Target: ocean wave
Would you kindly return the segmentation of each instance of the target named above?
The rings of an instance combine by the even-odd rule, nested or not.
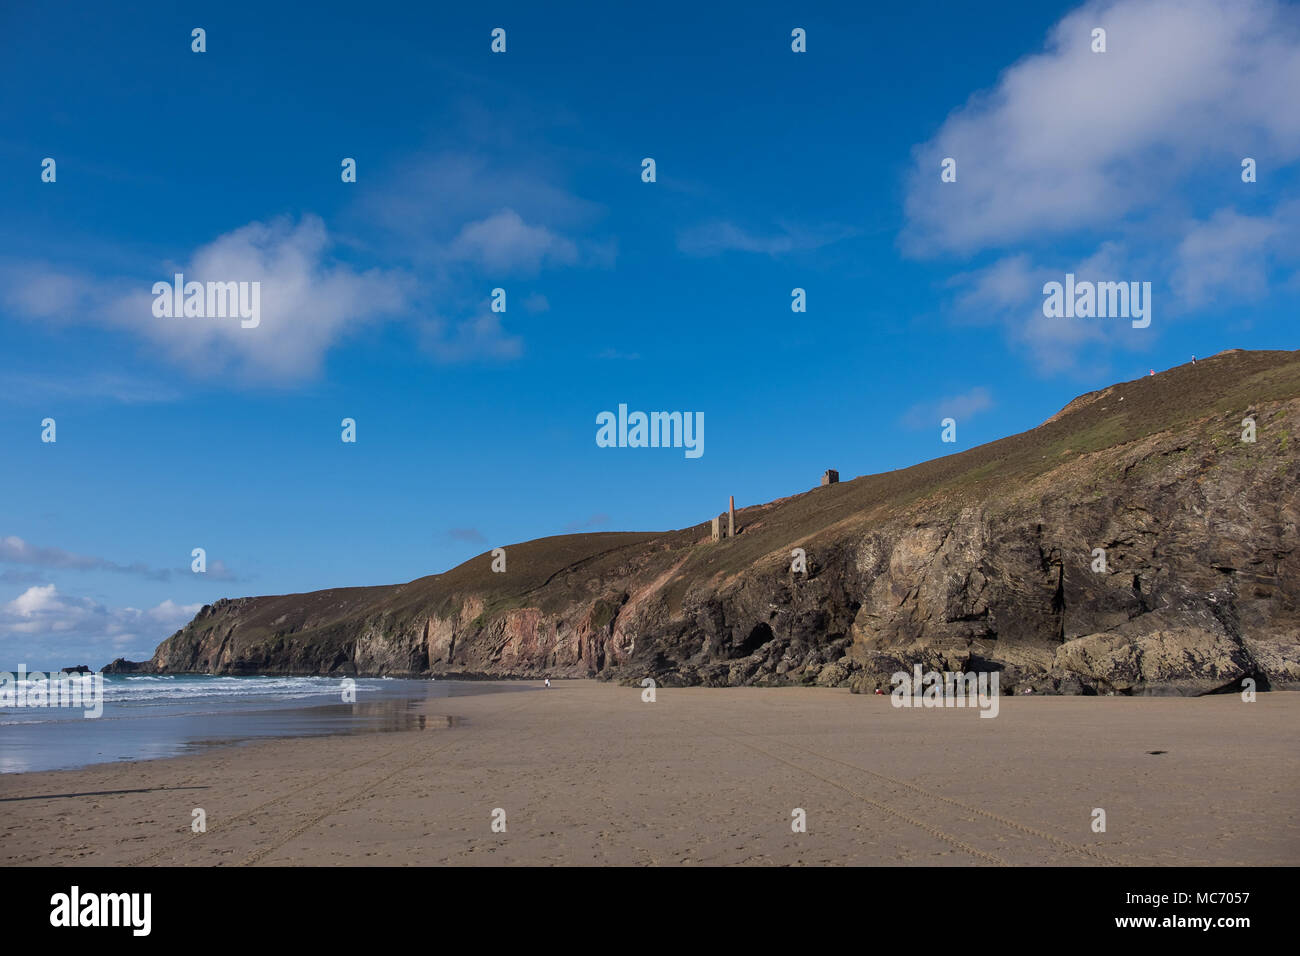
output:
[[[286,677],[273,675],[260,675],[253,677],[171,675],[109,675],[103,679],[103,699],[106,704],[126,704],[144,707],[210,699],[230,702],[263,700],[267,702],[324,699],[336,696],[342,691],[344,678],[323,676]],[[7,692],[29,695],[39,687],[45,697],[59,692],[46,682],[27,679],[11,682],[6,688]],[[76,681],[78,694],[84,696],[94,693],[94,676],[83,675],[64,678],[69,685]],[[352,678],[358,690],[363,693],[366,686],[390,686],[395,677]]]

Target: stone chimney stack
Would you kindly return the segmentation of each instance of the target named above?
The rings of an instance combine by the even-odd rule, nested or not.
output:
[[[728,528],[728,537],[735,537],[735,517],[734,494],[729,499]]]

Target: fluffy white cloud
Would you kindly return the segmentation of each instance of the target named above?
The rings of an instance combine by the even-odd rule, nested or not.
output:
[[[195,370],[218,373],[229,369],[254,378],[275,382],[294,381],[316,374],[327,349],[369,320],[407,308],[413,283],[404,274],[377,270],[359,271],[329,259],[331,241],[321,219],[307,215],[296,223],[284,218],[268,223],[255,222],[230,232],[196,251],[188,264],[178,267],[187,281],[253,281],[261,283],[261,319],[256,328],[243,328],[237,319],[155,318],[152,312],[153,295],[146,290],[115,304],[115,320],[154,340],[174,358]],[[157,278],[160,282],[170,279],[170,273]]]
[[[88,598],[80,598],[61,594],[54,584],[32,586],[12,600],[0,606],[0,639],[25,638],[30,648],[50,639],[62,645],[74,638],[84,646],[108,643],[114,648],[137,642],[160,641],[192,619],[202,605],[179,605],[169,599],[150,609],[105,606]]]
[[[948,117],[931,141],[917,147],[905,204],[908,221],[900,238],[904,251],[919,256],[981,256],[981,266],[952,278],[954,321],[1000,325],[1010,343],[1028,354],[1040,373],[1104,374],[1097,362],[1113,348],[1138,351],[1152,347],[1164,325],[1196,310],[1254,302],[1297,282],[1300,217],[1295,174],[1284,167],[1300,158],[1300,111],[1289,105],[1300,86],[1300,8],[1266,0],[1093,0],[1066,16],[1049,32],[1045,50],[1009,66],[993,89],[976,94]],[[1153,327],[1134,331],[1124,320],[1044,317],[1042,285],[1073,272],[1078,280],[1151,283]],[[1242,183],[1240,163],[1246,155],[1257,159],[1268,184]],[[957,159],[957,182],[940,182],[941,159]],[[1093,28],[1106,30],[1106,53],[1091,50]]]
[[[287,218],[247,224],[197,249],[187,262],[160,264],[155,275],[98,281],[33,264],[6,270],[4,300],[17,311],[30,317],[109,324],[147,339],[168,357],[199,376],[234,375],[247,380],[281,385],[292,384],[316,374],[327,350],[363,323],[410,308],[415,283],[405,273],[375,270],[360,271],[330,258],[333,243],[321,219],[308,215],[296,222]],[[260,282],[260,323],[245,329],[238,318],[156,317],[153,312],[155,282],[171,282],[175,273],[183,273],[185,282]]]
[[[30,619],[40,613],[54,608],[57,604],[57,591],[53,584],[41,586],[34,586],[30,588],[17,598],[7,604],[5,610],[15,618]]]
[[[573,242],[542,226],[528,225],[514,209],[504,209],[484,219],[466,224],[450,244],[447,253],[450,260],[474,263],[488,270],[501,273],[517,272],[534,275],[544,264],[571,265],[578,261],[578,248]]]
[[[392,317],[407,322],[437,361],[513,358],[522,352],[521,339],[503,333],[498,320],[477,315],[484,282],[556,268],[612,266],[618,249],[612,237],[589,234],[605,209],[564,189],[536,155],[527,163],[503,163],[464,151],[415,156],[383,175],[341,215],[350,232],[337,239],[315,215],[251,223],[220,236],[181,260],[161,262],[149,274],[96,278],[53,263],[12,261],[0,264],[0,301],[16,315],[47,321],[109,325],[140,336],[159,353],[197,377],[222,378],[224,382],[292,386],[317,374],[328,351],[364,324]],[[260,282],[261,320],[256,328],[243,328],[239,319],[161,318],[153,316],[154,282],[170,282],[178,271],[190,282]],[[153,400],[160,393],[106,380],[95,388],[126,400]],[[339,257],[342,250],[404,264],[399,269],[363,269]],[[523,300],[528,311],[544,311],[549,307],[543,295]],[[49,384],[33,378],[31,382],[49,392]]]
[[[968,253],[1013,242],[1093,228],[1111,229],[1127,216],[1151,210],[1176,197],[1189,176],[1217,166],[1225,183],[1238,182],[1242,156],[1269,156],[1273,169],[1300,156],[1300,111],[1294,107],[1295,90],[1300,89],[1300,9],[1265,0],[1094,0],[1063,18],[1050,32],[1044,53],[1024,58],[1005,71],[994,89],[976,95],[949,116],[933,139],[915,149],[915,166],[906,201],[905,248],[914,254]],[[940,183],[940,161],[947,156],[958,160],[957,183]],[[1093,53],[1089,44],[1095,26],[1107,30],[1107,53]]]

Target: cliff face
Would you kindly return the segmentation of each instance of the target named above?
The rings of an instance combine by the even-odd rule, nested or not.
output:
[[[738,536],[713,543],[708,522],[675,532],[573,535],[508,546],[506,573],[495,573],[486,554],[448,572],[402,585],[220,601],[159,646],[149,663],[114,662],[118,670],[236,673],[544,675],[708,685],[815,683],[870,692],[900,669],[999,670],[1004,693],[1029,685],[1041,692],[1202,693],[1235,688],[1248,676],[1262,688],[1300,688],[1300,451],[1300,352],[1232,353],[1083,396],[1036,430],[902,471],[856,479],[737,512]],[[792,570],[794,548],[806,552],[807,571]],[[1256,441],[1241,441],[1246,417],[1256,422]]]

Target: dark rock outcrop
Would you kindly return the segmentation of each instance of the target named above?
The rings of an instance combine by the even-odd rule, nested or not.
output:
[[[1261,688],[1300,688],[1300,352],[1235,352],[1082,396],[1035,430],[901,471],[855,479],[737,512],[738,536],[713,543],[708,522],[675,532],[573,535],[511,545],[507,573],[493,574],[486,554],[446,573],[400,585],[218,601],[160,646],[149,663],[115,662],[104,671],[515,676],[590,676],[636,682],[647,676],[667,685],[814,684],[871,693],[899,669],[998,670],[1003,692],[1196,694],[1235,689],[1248,676]],[[794,548],[806,552],[807,572],[791,570]],[[1242,441],[1242,420],[1256,423],[1256,442]]]
[[[117,658],[102,668],[102,673],[109,674],[152,673],[156,669],[153,660],[141,662],[133,662],[123,658]]]

